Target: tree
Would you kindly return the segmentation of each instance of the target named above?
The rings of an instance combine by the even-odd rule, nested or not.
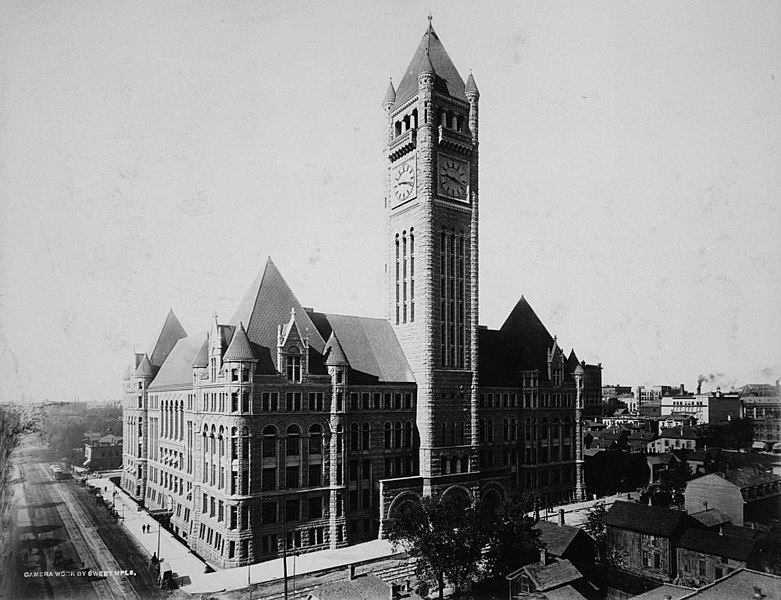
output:
[[[603,404],[604,416],[613,416],[617,410],[622,408],[626,410],[627,406],[626,403],[616,398],[610,398]]]
[[[390,539],[393,544],[404,547],[409,554],[418,559],[418,566],[423,575],[435,579],[439,587],[439,598],[443,598],[445,581],[449,582],[459,592],[468,588],[480,566],[483,549],[488,540],[487,513],[480,505],[467,506],[445,495],[441,500],[425,496],[420,503],[410,502],[402,506],[390,531]]]
[[[537,560],[541,543],[540,539],[541,531],[533,528],[535,521],[526,515],[528,506],[520,502],[506,501],[500,505],[492,516],[489,526],[489,532],[488,549],[486,555],[486,568],[489,574],[494,577],[502,577],[524,565]]]
[[[607,512],[604,501],[598,501],[587,512],[586,520],[583,529],[592,536],[596,543],[597,557],[598,561],[606,559],[606,527],[604,522]]]

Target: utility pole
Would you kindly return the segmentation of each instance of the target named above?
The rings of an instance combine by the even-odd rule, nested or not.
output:
[[[284,600],[288,600],[288,584],[287,561],[287,556],[286,549],[287,543],[286,520],[286,496],[283,496],[282,503],[282,531],[283,535],[282,546],[283,568]]]

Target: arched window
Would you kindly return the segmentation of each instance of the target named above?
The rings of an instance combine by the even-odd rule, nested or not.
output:
[[[288,354],[285,358],[286,366],[286,377],[289,382],[301,383],[301,357],[299,349],[296,347],[292,347],[287,350]]]
[[[396,421],[394,427],[394,447],[398,448],[402,447],[402,421]]]
[[[336,431],[336,439],[337,455],[341,455],[343,447],[343,425],[339,424]]]
[[[210,439],[210,452],[213,457],[216,453],[215,428],[215,426],[214,425],[211,426]]]
[[[488,419],[486,429],[486,434],[487,438],[486,441],[491,442],[495,441],[494,440],[494,430],[493,421],[492,419]]]
[[[362,450],[370,450],[370,427],[369,423],[364,423],[362,427]]]
[[[560,436],[560,431],[559,418],[557,417],[553,419],[552,432],[552,438],[558,440]]]
[[[277,431],[275,427],[271,425],[269,425],[264,428],[262,435],[262,454],[264,458],[269,457],[275,457],[277,448]]]
[[[392,426],[390,422],[386,422],[384,425],[384,448],[389,450],[392,446]]]
[[[322,427],[318,424],[313,424],[309,429],[309,455],[317,455],[322,454]]]
[[[287,430],[286,452],[287,456],[298,456],[300,453],[300,428],[296,425],[290,425]]]
[[[359,427],[357,423],[352,423],[350,430],[350,451],[358,451],[360,446],[360,438]]]
[[[221,460],[224,456],[225,451],[224,442],[224,427],[220,426],[218,434],[218,443],[219,457]]]
[[[408,420],[405,424],[404,441],[404,447],[412,447],[413,433],[412,422]]]

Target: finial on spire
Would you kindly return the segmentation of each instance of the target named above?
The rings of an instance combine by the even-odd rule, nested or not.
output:
[[[427,16],[430,26],[433,19],[432,13],[430,12],[429,11],[428,18]]]

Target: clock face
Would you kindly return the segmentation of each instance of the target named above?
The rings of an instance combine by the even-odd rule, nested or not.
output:
[[[398,202],[402,202],[411,197],[415,188],[415,171],[413,161],[408,161],[397,167],[394,173],[393,188],[395,197]]]
[[[449,198],[463,200],[467,200],[468,174],[468,163],[445,157],[440,157],[438,177],[440,193]]]

